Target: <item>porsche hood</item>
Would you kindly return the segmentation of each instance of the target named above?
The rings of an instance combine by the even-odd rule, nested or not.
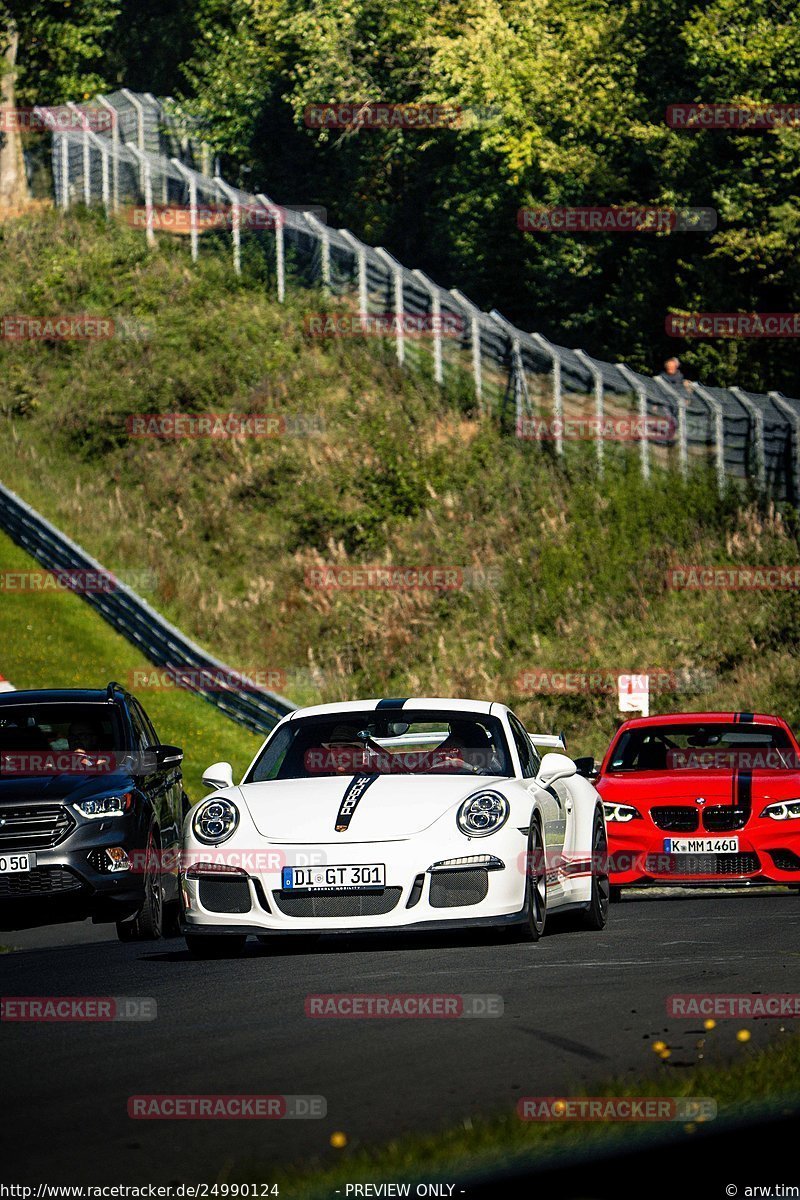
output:
[[[384,841],[406,839],[428,828],[448,811],[477,791],[502,784],[504,780],[486,777],[442,776],[415,777],[375,774],[267,782],[245,785],[238,790],[259,834],[269,841],[299,843]]]

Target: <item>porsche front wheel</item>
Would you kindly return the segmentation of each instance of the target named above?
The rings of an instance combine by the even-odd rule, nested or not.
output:
[[[533,818],[529,835],[526,876],[526,892],[525,921],[520,930],[522,940],[528,942],[537,942],[543,934],[547,917],[547,880],[545,847],[538,818]]]

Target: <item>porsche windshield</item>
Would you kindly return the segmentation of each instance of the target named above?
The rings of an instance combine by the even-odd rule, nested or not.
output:
[[[607,770],[611,772],[632,772],[710,769],[729,770],[798,770],[797,753],[786,731],[778,725],[699,722],[639,727],[624,732],[614,748]]]
[[[404,715],[399,711],[383,714],[370,710],[303,718],[288,722],[268,741],[244,782],[371,774],[512,776],[511,762],[502,725],[499,718],[462,712],[416,711]]]

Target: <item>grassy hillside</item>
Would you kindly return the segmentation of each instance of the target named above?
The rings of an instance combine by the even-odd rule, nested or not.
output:
[[[425,378],[397,371],[389,348],[355,339],[324,341],[303,334],[303,317],[324,303],[315,293],[295,291],[279,306],[262,264],[251,255],[238,282],[230,270],[227,247],[207,249],[193,268],[185,246],[163,238],[150,254],[140,233],[88,216],[41,214],[7,224],[0,231],[0,313],[90,313],[127,320],[127,334],[102,343],[0,343],[5,387],[0,397],[0,477],[112,569],[153,571],[157,584],[144,592],[172,620],[235,667],[272,673],[296,702],[385,694],[469,694],[508,700],[531,725],[570,729],[574,751],[601,753],[616,719],[616,696],[589,692],[570,696],[530,694],[518,679],[533,669],[622,672],[656,668],[685,673],[684,691],[655,698],[656,711],[682,707],[767,708],[800,724],[797,593],[677,592],[666,587],[666,570],[672,564],[798,562],[796,516],[764,508],[733,492],[720,501],[710,475],[695,475],[688,483],[662,472],[644,486],[634,456],[619,455],[600,484],[585,449],[572,445],[563,466],[538,444],[520,443]],[[280,413],[316,422],[317,433],[233,442],[132,440],[125,431],[129,415],[175,411]],[[387,564],[461,567],[477,586],[449,591],[322,591],[306,583],[314,567]]]
[[[126,685],[128,672],[141,666],[141,656],[79,597],[70,592],[49,590],[37,593],[5,592],[0,603],[0,672],[18,689],[42,687],[104,687],[113,678]],[[140,694],[163,742],[182,746],[185,754],[183,769],[187,793],[194,803],[207,793],[201,782],[202,771],[213,761],[227,759],[242,773],[261,740],[230,721],[208,703],[186,692],[149,692]],[[38,569],[36,563],[0,533],[0,572],[25,572]]]

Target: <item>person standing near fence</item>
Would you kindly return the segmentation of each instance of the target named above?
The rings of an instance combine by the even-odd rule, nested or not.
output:
[[[682,387],[687,390],[691,387],[680,369],[681,365],[679,357],[673,356],[666,360],[662,370],[659,374],[658,378],[675,387]]]

